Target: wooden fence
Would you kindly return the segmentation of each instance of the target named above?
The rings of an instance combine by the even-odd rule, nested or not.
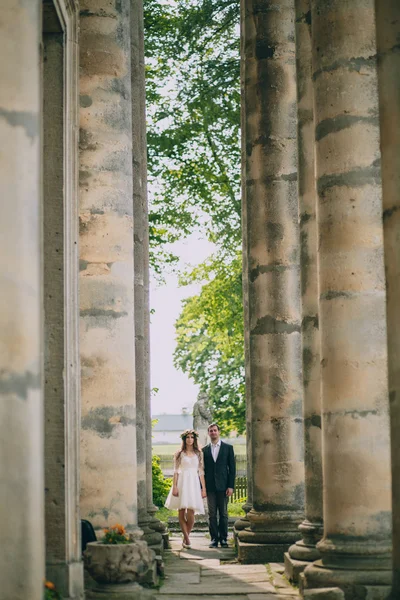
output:
[[[240,476],[235,478],[235,487],[233,495],[229,499],[231,503],[237,502],[239,499],[243,499],[243,503],[247,497],[247,476]]]

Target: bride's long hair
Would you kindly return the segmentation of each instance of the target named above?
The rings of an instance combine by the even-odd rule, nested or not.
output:
[[[186,439],[189,434],[192,434],[194,437],[193,450],[198,457],[200,463],[202,463],[202,459],[203,455],[202,454],[201,447],[198,441],[198,433],[192,429],[188,429],[183,432],[180,436],[182,440],[181,448],[175,453],[174,458],[178,466],[181,461],[181,456],[183,452],[186,452]]]

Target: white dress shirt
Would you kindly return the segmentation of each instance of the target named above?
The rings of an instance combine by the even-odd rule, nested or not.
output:
[[[220,440],[215,444],[211,443],[211,451],[213,458],[214,462],[216,462],[218,457],[221,444],[221,440]]]

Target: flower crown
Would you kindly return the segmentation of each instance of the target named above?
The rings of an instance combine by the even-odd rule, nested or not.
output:
[[[193,429],[186,429],[180,436],[183,441],[189,434],[191,434],[196,438],[198,438],[199,435],[198,432]]]

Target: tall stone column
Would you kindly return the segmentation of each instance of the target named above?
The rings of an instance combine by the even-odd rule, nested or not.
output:
[[[310,0],[296,0],[296,60],[298,115],[298,184],[300,240],[302,311],[303,404],[304,430],[305,490],[305,519],[299,528],[303,537],[285,553],[285,571],[290,580],[296,581],[308,563],[320,558],[316,545],[323,535],[323,525],[321,429],[320,366],[320,342],[318,312],[318,280],[316,202],[314,144],[311,24],[311,7]]]
[[[142,199],[142,206],[143,244],[142,248],[143,258],[143,306],[144,324],[143,329],[144,351],[144,373],[143,377],[144,395],[145,432],[146,490],[147,513],[150,517],[149,527],[162,535],[164,548],[168,547],[168,535],[166,525],[154,516],[158,509],[153,502],[152,469],[152,430],[151,407],[151,376],[150,353],[150,278],[149,245],[148,193],[147,188],[147,146],[146,113],[145,61],[144,46],[144,33],[143,0],[135,0],[138,25],[138,47],[137,80],[140,97],[140,149],[139,153],[140,161],[140,180]]]
[[[43,277],[44,340],[45,474],[45,509],[46,577],[55,584],[62,596],[75,600],[83,597],[84,590],[79,500],[80,396],[79,332],[78,265],[78,213],[79,207],[78,184],[78,85],[77,12],[71,3],[61,23],[54,5],[49,3],[43,6],[42,62],[43,102],[43,250],[44,254]]]
[[[150,527],[152,520],[148,512],[147,491],[147,434],[147,407],[148,399],[146,391],[149,366],[147,358],[147,344],[146,337],[149,333],[146,326],[148,321],[146,314],[149,309],[147,303],[147,295],[144,290],[148,278],[144,276],[149,267],[146,259],[147,229],[147,213],[146,174],[144,165],[146,150],[145,138],[146,134],[145,105],[143,26],[143,19],[142,0],[134,0],[132,4],[131,27],[131,50],[133,153],[133,187],[134,209],[134,247],[135,285],[134,289],[135,303],[135,350],[136,372],[136,433],[137,437],[138,517],[139,525],[144,532],[144,539],[159,553],[163,546],[161,534]]]
[[[400,21],[400,4],[395,0],[376,3],[379,97],[380,101],[380,124],[382,165],[383,211],[385,262],[387,289],[387,311],[389,392],[391,416],[392,471],[393,529],[393,600],[400,595],[400,488],[398,483],[400,479],[400,441],[398,433],[400,426],[400,322],[399,317],[400,295],[400,113],[400,55],[399,51]]]
[[[391,551],[391,499],[390,432],[387,375],[386,307],[382,217],[382,196],[375,26],[375,3],[371,0],[312,0],[314,90],[317,188],[318,192],[319,274],[321,351],[324,505],[324,536],[317,546],[322,558],[304,570],[306,588],[336,586],[344,589],[346,600],[358,598],[385,598],[392,578]]]
[[[81,3],[80,68],[81,72],[80,87],[81,166],[80,177],[80,241],[81,271],[80,288],[82,391],[81,500],[82,516],[91,519],[96,529],[118,522],[132,530],[137,529],[137,469],[136,436],[134,295],[134,244],[132,166],[132,120],[130,18],[130,1],[124,0],[114,5],[96,0],[85,0]]]
[[[242,212],[242,277],[243,299],[244,334],[245,374],[246,416],[246,460],[247,482],[247,495],[246,502],[243,508],[245,515],[235,521],[234,530],[235,541],[237,545],[239,531],[249,528],[250,524],[247,515],[252,507],[252,441],[251,432],[252,428],[251,411],[251,398],[250,339],[249,294],[248,267],[248,234],[246,180],[247,166],[245,158],[246,154],[246,112],[245,79],[246,73],[244,56],[245,46],[245,28],[242,24],[241,31],[240,42],[241,62],[240,66],[241,88],[241,156]],[[241,2],[241,23],[244,24],[245,20],[245,2]]]
[[[1,526],[0,565],[1,597],[8,600],[41,600],[43,596],[44,562],[44,490],[42,358],[43,351],[41,269],[41,204],[40,171],[41,141],[40,56],[41,9],[39,1],[23,2],[11,0],[1,9],[0,32],[0,49],[3,59],[0,63],[0,327],[0,502]]]
[[[296,160],[296,101],[294,23],[294,2],[287,0],[273,3],[245,0],[242,26],[244,30],[244,134],[246,143],[245,166],[247,245],[249,312],[249,342],[252,461],[252,493],[253,507],[248,514],[250,528],[239,532],[238,549],[239,559],[244,562],[282,561],[284,552],[300,537],[298,527],[304,515],[304,474],[303,451],[300,307],[299,241]]]

